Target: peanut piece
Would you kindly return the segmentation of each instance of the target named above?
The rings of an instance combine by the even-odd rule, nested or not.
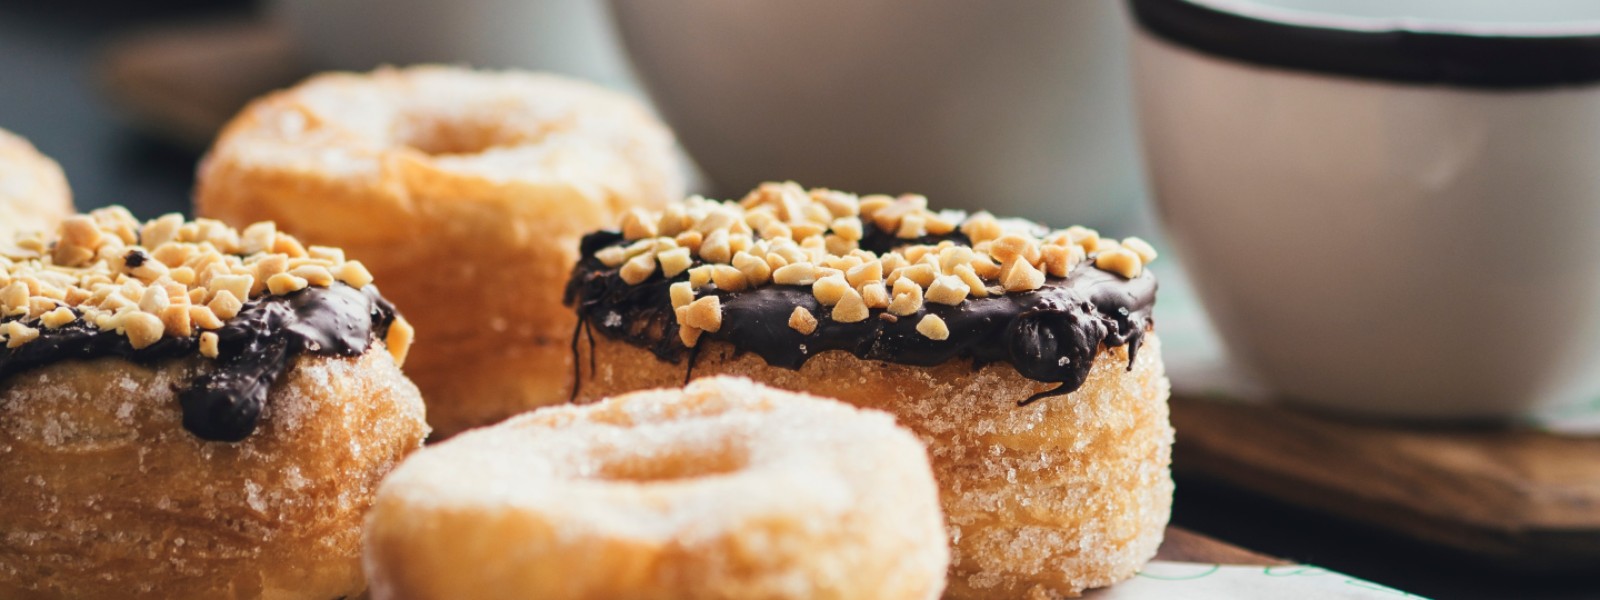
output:
[[[1129,280],[1140,276],[1143,270],[1143,264],[1138,255],[1131,250],[1124,248],[1118,248],[1100,253],[1095,257],[1095,266],[1102,270],[1117,274]]]
[[[936,278],[928,288],[925,297],[925,301],[949,305],[957,305],[966,299],[970,292],[970,287],[962,281],[959,277],[951,275],[941,275]]]
[[[157,342],[164,336],[165,326],[157,316],[143,312],[131,312],[122,316],[121,325],[134,349],[143,349]]]
[[[843,323],[851,323],[863,321],[870,317],[870,312],[861,295],[854,290],[847,288],[841,298],[833,307],[831,315],[832,320]]]
[[[715,332],[720,329],[722,322],[722,317],[719,297],[713,295],[700,298],[684,307],[680,317],[680,322],[696,328],[711,332]]]
[[[930,339],[937,341],[942,341],[948,339],[950,333],[947,325],[941,317],[933,314],[927,314],[918,323],[916,327],[917,331]]]
[[[1020,257],[1016,257],[1010,264],[1009,268],[1003,268],[1002,285],[1006,291],[1013,292],[1031,291],[1042,287],[1045,281],[1045,274]]]
[[[1127,237],[1122,240],[1121,245],[1122,247],[1132,251],[1139,256],[1141,260],[1144,264],[1148,264],[1156,259],[1158,255],[1156,250],[1146,241],[1138,237]]]
[[[815,281],[812,287],[814,297],[825,306],[833,306],[839,303],[847,292],[855,293],[842,275],[830,275]]]
[[[804,335],[810,335],[815,331],[818,325],[818,320],[804,307],[796,306],[790,317],[788,324],[790,327]]]
[[[658,253],[656,257],[660,264],[663,274],[669,278],[675,277],[687,270],[693,265],[693,258],[688,248],[678,247]]]
[[[636,256],[628,260],[619,270],[620,277],[629,285],[638,285],[646,280],[655,273],[657,265],[656,257],[651,253],[647,252]]]

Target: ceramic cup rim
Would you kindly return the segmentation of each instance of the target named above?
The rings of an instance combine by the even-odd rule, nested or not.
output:
[[[1184,47],[1221,58],[1275,68],[1409,84],[1510,90],[1600,85],[1600,20],[1547,23],[1526,22],[1482,23],[1421,19],[1347,16],[1268,6],[1252,0],[1128,0],[1137,27],[1144,33]]]

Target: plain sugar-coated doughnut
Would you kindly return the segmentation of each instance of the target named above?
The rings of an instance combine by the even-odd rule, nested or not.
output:
[[[884,413],[860,410],[834,401],[772,389],[738,378],[701,379],[684,388],[638,392],[588,405],[545,408],[492,427],[472,431],[422,451],[398,468],[381,488],[366,529],[366,564],[374,600],[482,598],[577,599],[933,599],[941,593],[948,556],[935,486],[922,445]]]
[[[436,432],[443,436],[570,398],[568,339],[576,321],[561,303],[561,292],[583,234],[620,218],[631,207],[659,205],[682,194],[683,181],[671,134],[635,100],[600,87],[552,75],[427,66],[362,73],[329,73],[252,102],[224,130],[198,170],[196,212],[237,225],[266,220],[309,243],[339,246],[371,269],[423,340],[405,367],[422,391]]]
[[[67,181],[59,165],[49,158],[41,154],[27,140],[0,128],[0,240],[8,240],[17,232],[37,232],[49,230],[74,210]]]

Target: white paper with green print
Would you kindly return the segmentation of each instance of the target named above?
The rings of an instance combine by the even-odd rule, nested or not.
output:
[[[1392,600],[1423,597],[1310,565],[1264,566],[1224,565],[1163,561],[1152,561],[1135,577],[1111,587],[1087,592],[1082,596],[1086,600],[1277,600],[1283,599],[1310,600]]]

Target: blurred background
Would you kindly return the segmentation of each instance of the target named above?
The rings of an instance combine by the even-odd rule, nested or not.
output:
[[[167,175],[189,163],[223,121],[247,99],[320,70],[437,61],[483,66],[532,68],[577,75],[623,91],[644,94],[618,34],[630,33],[661,111],[671,120],[692,156],[706,166],[702,192],[736,195],[778,172],[806,184],[864,191],[927,193],[938,203],[1118,229],[1141,226],[1143,192],[1128,94],[1125,17],[1115,2],[1017,1],[975,23],[958,2],[929,3],[916,27],[885,27],[897,7],[830,0],[827,6],[769,11],[719,11],[720,2],[616,2],[619,32],[605,3],[588,0],[435,2],[428,0],[208,0],[161,0],[134,4],[83,0],[43,3],[0,1],[0,75],[6,124],[62,163],[84,207],[116,202],[153,210],[182,210],[186,196]]]
[[[0,0],[0,125],[29,139],[66,170],[79,209],[122,203],[142,217],[188,209],[195,166],[218,127],[249,99],[324,69],[366,70],[382,64],[440,62],[547,70],[574,75],[648,98],[673,127],[700,174],[698,188],[705,193],[735,198],[757,182],[775,177],[859,192],[921,192],[939,206],[981,209],[1150,238],[1171,257],[1156,218],[1140,154],[1130,47],[1134,35],[1126,5],[1114,0],[1006,0],[975,11],[967,0],[923,0],[912,10],[898,1],[820,0],[784,3],[731,3],[713,0],[153,0],[142,2]],[[1180,433],[1176,523],[1265,553],[1323,566],[1430,597],[1591,598],[1600,593],[1587,575],[1508,569],[1474,554],[1183,470],[1184,436]],[[1156,264],[1163,288],[1158,318],[1174,377],[1190,389],[1235,391],[1252,383],[1215,380],[1224,354],[1177,259]],[[1349,2],[1354,13],[1386,15],[1385,3]],[[1587,550],[1600,545],[1596,538],[1580,538]]]

